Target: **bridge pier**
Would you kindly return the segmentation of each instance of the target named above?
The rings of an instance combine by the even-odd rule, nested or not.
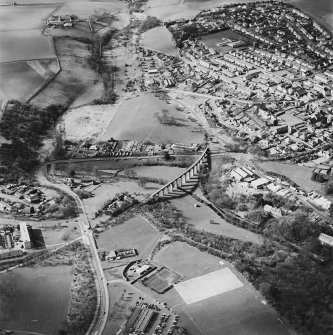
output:
[[[193,178],[195,174],[194,173],[194,169],[193,168],[189,171],[190,177],[191,178]]]
[[[208,164],[208,159],[207,155],[209,149],[207,147],[201,155],[198,161],[193,164],[187,171],[178,177],[173,180],[165,186],[151,195],[150,197],[159,196],[157,197],[162,197],[168,194],[169,193],[181,188],[182,186],[188,182],[193,178],[197,177],[202,167]],[[195,181],[194,179],[193,182]]]

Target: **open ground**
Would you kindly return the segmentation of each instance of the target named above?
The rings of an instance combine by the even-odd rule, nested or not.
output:
[[[111,121],[116,112],[116,106],[110,105],[91,105],[69,110],[62,118],[62,120],[60,123],[60,127],[64,126],[65,134],[64,133],[65,139],[77,141],[82,140],[88,138],[95,138],[105,131],[106,127]]]

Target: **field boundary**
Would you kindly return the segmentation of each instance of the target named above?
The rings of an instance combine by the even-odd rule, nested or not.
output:
[[[40,86],[24,100],[26,101],[24,102],[28,103],[36,96],[52,81],[56,78],[56,77],[62,70],[61,64],[58,55],[54,41],[54,39],[52,36],[48,36],[44,34],[47,20],[50,17],[64,5],[64,3],[60,3],[45,19],[45,24],[43,29],[42,30],[42,35],[50,41],[58,66],[58,71],[47,79],[44,83]],[[36,5],[34,4],[26,4],[29,5]],[[43,4],[39,4],[37,5],[41,5]]]

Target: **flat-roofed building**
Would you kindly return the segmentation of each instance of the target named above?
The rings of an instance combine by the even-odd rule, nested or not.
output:
[[[333,247],[333,237],[329,235],[322,233],[321,233],[318,238],[321,243],[324,244],[328,245],[332,247]]]
[[[251,182],[251,186],[256,189],[260,189],[262,188],[269,183],[269,180],[263,177],[261,178],[259,178]]]
[[[30,234],[29,230],[27,226],[26,222],[22,222],[19,224],[20,228],[20,239],[21,245],[22,245],[24,249],[30,249],[32,246]]]

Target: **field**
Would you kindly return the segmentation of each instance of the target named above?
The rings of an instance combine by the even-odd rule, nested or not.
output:
[[[331,2],[326,0],[315,0],[317,1],[309,0],[288,0],[285,2],[288,2],[295,6],[300,8],[301,9],[309,12],[324,20],[326,22],[333,28],[333,7]]]
[[[206,35],[202,36],[202,40],[207,46],[212,48],[220,52],[227,52],[233,49],[231,48],[233,47],[224,46],[220,47],[215,44],[220,43],[222,38],[227,38],[231,39],[244,40],[244,37],[229,29],[224,31],[223,31]]]
[[[156,272],[152,275],[146,278],[142,281],[144,285],[145,285],[151,289],[159,293],[163,293],[164,292],[171,286],[181,279],[181,276],[167,268],[163,267]]]
[[[36,90],[51,76],[58,72],[59,68],[56,59],[52,58],[50,59],[28,61],[24,61],[0,64],[0,76],[1,80],[0,85],[0,100],[7,98],[22,100],[27,98]]]
[[[153,261],[161,266],[165,266],[169,268],[179,274],[183,276],[185,280],[186,280],[221,269],[220,260],[219,258],[204,253],[193,247],[181,242],[175,242],[164,247],[154,256]]]
[[[179,52],[177,48],[173,39],[172,35],[166,27],[160,26],[149,30],[143,34],[142,42],[144,47],[150,49],[170,55],[177,57],[180,57]]]
[[[165,142],[190,144],[191,143],[199,143],[203,141],[203,135],[198,128],[193,122],[186,119],[185,115],[151,94],[141,94],[140,96],[123,102],[105,132],[100,136],[100,140],[108,140],[111,136],[120,140],[126,140],[149,141],[155,143],[161,143]],[[173,120],[172,124],[165,124],[160,119],[164,117],[163,112],[168,118]]]
[[[15,61],[37,59],[50,58],[55,56],[50,39],[42,35],[40,31],[36,30],[23,30],[21,31],[1,31],[0,34],[0,62],[10,62]]]
[[[134,181],[120,181],[115,183],[109,184],[103,183],[93,191],[94,197],[83,200],[89,218],[94,218],[94,213],[102,208],[104,203],[109,200],[114,198],[116,194],[124,192],[128,192],[130,194],[142,194],[143,196],[148,195],[159,189],[160,187],[159,185],[151,183],[147,183],[144,188],[140,186]]]
[[[82,140],[88,138],[93,138],[98,136],[103,133],[107,126],[111,121],[116,111],[115,107],[111,105],[94,105],[92,106],[86,106],[79,108],[69,110],[66,114],[62,117],[61,126],[64,126],[66,139],[71,140],[77,141]]]
[[[162,179],[163,180],[168,181],[172,180],[180,175],[187,170],[186,169],[186,168],[175,167],[169,166],[137,166],[127,170],[130,170],[137,174],[137,176],[142,177],[146,177]]]
[[[277,314],[262,299],[261,295],[250,286],[229,264],[214,256],[204,253],[193,247],[181,242],[175,242],[161,249],[154,258],[154,262],[167,267],[184,276],[185,281],[175,285],[179,290],[179,294],[175,287],[165,293],[162,299],[180,315],[184,326],[191,330],[191,334],[219,335],[223,334],[234,335],[286,335],[290,333],[278,320]],[[191,289],[191,294],[186,293],[187,289]]]
[[[240,228],[231,224],[227,222],[221,218],[213,211],[208,207],[196,201],[193,197],[189,196],[185,196],[185,197],[173,199],[169,201],[179,210],[180,210],[185,220],[185,223],[189,225],[198,230],[204,230],[215,234],[237,239],[245,241],[249,241],[253,243],[262,243],[262,237],[245,229]],[[212,220],[218,224],[211,224],[209,220]],[[195,205],[200,206],[195,208]]]
[[[45,23],[46,17],[59,5],[52,5],[24,6],[2,6],[0,13],[0,62],[48,58],[55,57],[50,40],[42,35],[41,29]]]
[[[103,92],[103,88],[100,77],[92,70],[88,64],[86,59],[90,54],[87,44],[77,41],[65,38],[60,38],[55,40],[55,45],[61,66],[62,70],[53,81],[49,83],[45,89],[34,98],[31,101],[32,104],[42,107],[44,107],[50,104],[60,104],[68,106],[74,103],[74,105],[76,100],[83,96],[87,97],[81,100],[80,104],[88,103],[92,100],[101,96]]]
[[[309,192],[313,190],[317,192],[323,193],[323,189],[322,184],[316,182],[311,180],[311,176],[312,174],[313,168],[309,168],[307,167],[290,164],[286,164],[275,162],[264,162],[257,165],[262,169],[268,171],[274,172],[285,176],[289,178],[297,184],[303,189]]]
[[[109,250],[124,248],[125,249],[129,248],[133,248],[137,249],[138,253],[138,259],[143,259],[147,258],[162,234],[156,230],[147,222],[141,217],[138,216],[131,219],[120,225],[110,228],[99,235],[97,242],[99,248]],[[136,259],[133,256],[130,260]]]
[[[63,5],[56,13],[60,15],[72,14],[76,15],[81,19],[85,19],[96,16],[101,15],[105,13],[109,13],[111,14],[119,12],[126,11],[126,4],[118,0],[98,1],[94,1],[84,0],[86,1],[78,0],[65,0]]]
[[[43,267],[21,268],[10,273],[0,274],[0,284],[6,285],[7,289],[1,288],[0,312],[4,313],[0,315],[0,323],[2,328],[41,333],[48,335],[58,334],[63,327],[65,321],[70,300],[70,288],[72,277],[72,266],[55,266],[53,267]],[[10,294],[10,287],[13,291]]]

